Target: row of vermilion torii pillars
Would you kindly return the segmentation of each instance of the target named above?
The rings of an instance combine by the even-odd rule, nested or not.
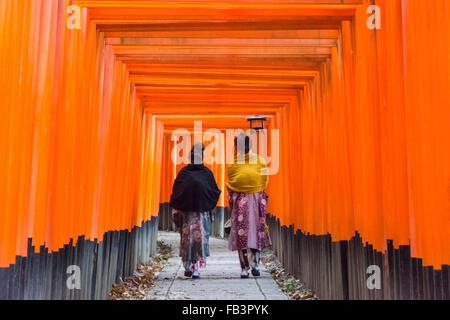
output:
[[[379,1],[384,14],[384,29],[375,31],[362,27],[365,21],[362,9],[357,12],[354,25],[346,21],[341,24],[341,49],[333,52],[332,59],[322,64],[315,82],[305,87],[289,105],[276,113],[275,122],[280,130],[280,172],[271,180],[269,210],[279,221],[280,230],[276,221],[271,219],[278,252],[290,271],[303,279],[321,295],[328,298],[433,299],[449,299],[449,243],[444,230],[449,230],[446,214],[448,206],[447,192],[448,186],[448,131],[445,124],[448,118],[448,98],[443,94],[432,95],[435,85],[445,91],[449,84],[440,68],[449,68],[445,56],[448,49],[437,36],[448,37],[440,28],[446,26],[443,3],[436,1],[427,5],[414,1],[395,2]],[[366,280],[373,265],[380,267],[383,290],[369,290]],[[432,52],[423,49],[427,46],[435,48]],[[428,11],[427,19],[421,9]]]
[[[449,115],[450,66],[448,57],[450,38],[447,20],[450,10],[445,0],[375,0],[383,13],[383,28],[378,30],[368,29],[366,8],[372,1],[355,6],[353,18],[342,20],[336,45],[300,88],[287,90],[261,90],[256,94],[245,90],[215,96],[240,100],[243,95],[258,101],[273,101],[282,105],[273,112],[273,128],[280,130],[280,170],[270,181],[269,194],[270,227],[276,251],[289,271],[300,277],[324,298],[449,298],[450,228],[448,187],[450,174]],[[0,292],[4,298],[104,298],[112,284],[133,271],[137,262],[144,262],[154,253],[157,217],[161,203],[167,202],[167,188],[174,180],[161,180],[169,162],[162,159],[164,143],[164,122],[156,119],[130,78],[126,63],[115,57],[113,46],[104,46],[104,35],[92,24],[85,10],[81,32],[68,30],[62,17],[70,1],[16,1],[0,0],[0,64],[4,76],[0,77],[0,94],[3,98],[0,121],[0,161]],[[81,292],[66,291],[66,270],[69,265],[83,265]],[[368,290],[366,268],[372,265],[379,266],[382,273],[382,290]],[[211,94],[199,91],[206,98]]]

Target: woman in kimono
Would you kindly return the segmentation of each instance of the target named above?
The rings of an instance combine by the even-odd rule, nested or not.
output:
[[[184,167],[179,173],[174,183],[170,203],[175,224],[180,228],[180,254],[185,270],[184,276],[196,279],[199,278],[199,269],[206,266],[206,259],[209,255],[209,237],[211,230],[212,215],[211,211],[216,207],[221,192],[218,188],[212,172],[202,164],[203,160],[203,152],[205,148],[202,143],[197,143],[191,151],[190,160],[190,164]]]
[[[227,171],[228,179],[227,183],[229,206],[231,210],[231,229],[229,239],[229,249],[233,251],[238,251],[239,258],[242,271],[241,278],[248,278],[250,269],[254,277],[260,276],[259,266],[260,262],[260,252],[263,248],[271,245],[271,241],[266,228],[266,210],[267,196],[265,190],[268,184],[267,166],[264,160],[256,154],[250,153],[251,147],[251,141],[249,136],[243,133],[239,137],[235,138],[235,162],[229,166]]]

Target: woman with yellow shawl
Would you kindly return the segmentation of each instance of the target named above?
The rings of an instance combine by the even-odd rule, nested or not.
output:
[[[250,269],[254,277],[260,276],[259,266],[260,260],[260,252],[263,248],[271,245],[271,241],[265,227],[266,223],[266,210],[267,196],[264,191],[268,184],[267,166],[265,161],[256,154],[250,153],[251,147],[251,142],[250,137],[243,133],[234,140],[235,152],[234,163],[229,166],[227,170],[228,179],[227,183],[229,206],[231,210],[231,229],[229,239],[229,249],[233,251],[238,251],[240,263],[242,269],[241,278],[248,278]]]

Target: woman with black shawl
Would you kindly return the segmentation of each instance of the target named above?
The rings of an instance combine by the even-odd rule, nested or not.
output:
[[[180,254],[185,270],[185,277],[199,278],[199,269],[206,266],[206,259],[209,255],[209,237],[211,229],[212,215],[212,211],[216,206],[221,192],[218,188],[212,172],[202,163],[203,159],[203,152],[205,148],[202,143],[196,143],[193,148],[190,155],[190,164],[184,167],[178,174],[174,183],[170,203],[175,223],[180,229]]]

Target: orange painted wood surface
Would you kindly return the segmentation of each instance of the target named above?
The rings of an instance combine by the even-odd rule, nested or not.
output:
[[[450,10],[447,0],[356,0],[224,1],[0,0],[0,268],[13,263],[16,255],[26,255],[27,239],[33,237],[33,244],[57,250],[81,234],[93,240],[109,230],[129,229],[158,214],[159,204],[168,201],[175,173],[182,168],[170,162],[172,131],[180,128],[193,129],[194,120],[202,120],[204,129],[248,128],[245,116],[260,114],[269,116],[269,129],[279,129],[279,172],[270,178],[268,208],[282,223],[312,234],[331,234],[334,240],[349,240],[357,230],[363,239],[379,250],[385,249],[387,239],[393,239],[396,246],[410,243],[413,256],[423,258],[424,265],[450,264],[450,97],[450,29],[447,24]],[[367,29],[367,9],[372,1],[381,8],[381,30]],[[81,30],[67,29],[67,7],[73,4],[81,6]],[[210,164],[220,187],[225,193],[226,165]],[[223,194],[218,205],[228,205]]]

